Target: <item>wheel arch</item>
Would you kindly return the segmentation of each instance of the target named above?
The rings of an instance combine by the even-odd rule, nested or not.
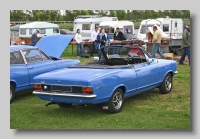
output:
[[[123,94],[123,97],[126,91],[126,89],[125,85],[119,85],[113,89],[112,94],[114,93],[117,88],[118,90],[118,88],[122,90]]]
[[[14,92],[17,86],[16,82],[14,81],[10,81],[10,84],[13,88],[14,90]]]

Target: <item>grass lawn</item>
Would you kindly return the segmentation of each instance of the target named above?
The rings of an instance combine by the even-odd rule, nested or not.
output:
[[[95,105],[83,107],[76,108],[75,104],[69,108],[60,108],[56,105],[51,105],[46,108],[45,105],[48,102],[38,98],[37,96],[32,94],[32,90],[17,93],[13,102],[10,106],[10,128],[13,129],[185,129],[183,130],[190,129],[190,67],[187,62],[186,65],[178,65],[178,73],[175,77],[173,81],[174,85],[171,93],[167,94],[160,94],[158,89],[146,92],[125,100],[124,106],[121,112],[116,114],[110,114],[103,110],[102,109],[102,105]],[[72,55],[71,48],[73,46],[68,46],[63,55],[64,58],[70,58],[77,59],[74,50],[74,55]],[[79,58],[82,64],[93,60],[92,58]]]

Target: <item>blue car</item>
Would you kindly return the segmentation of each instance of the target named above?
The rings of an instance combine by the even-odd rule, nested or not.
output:
[[[131,97],[140,93],[151,90],[155,88],[159,88],[162,94],[170,93],[172,89],[173,82],[173,78],[177,72],[177,65],[176,61],[172,60],[152,58],[150,56],[143,48],[131,46],[117,46],[127,50],[126,53],[124,50],[119,52],[119,54],[113,54],[113,48],[116,46],[109,46],[101,49],[103,55],[105,59],[101,61],[96,61],[86,64],[82,65],[70,66],[68,68],[50,72],[34,77],[34,89],[33,94],[37,95],[40,99],[45,100],[50,102],[45,105],[47,106],[51,104],[56,104],[61,107],[68,107],[73,105],[71,104],[82,105],[103,104],[103,109],[107,109],[111,113],[116,113],[121,111],[124,103],[125,98]]]
[[[69,66],[72,65],[76,65],[80,64],[80,60],[62,60],[60,57],[67,46],[70,42],[73,37],[73,36],[56,35],[54,36],[47,36],[40,39],[36,46],[20,45],[16,45],[10,46],[10,102],[11,104],[14,98],[15,94],[15,93],[29,89],[33,88],[34,81],[33,78],[38,75],[44,73],[60,69],[64,69]]]

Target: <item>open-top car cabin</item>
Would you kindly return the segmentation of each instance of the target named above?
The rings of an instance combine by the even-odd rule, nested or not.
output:
[[[104,55],[105,59],[103,60],[91,62],[86,64],[79,65],[75,66],[81,68],[87,67],[96,68],[117,68],[132,67],[132,66],[137,64],[146,63],[148,64],[151,60],[153,61],[154,60],[150,58],[150,56],[143,48],[136,46],[117,46],[111,45],[113,46],[106,47],[102,47],[101,52],[102,50],[102,55]],[[114,54],[114,49],[116,49],[117,48],[121,49],[120,50],[118,54]],[[72,67],[74,66],[69,66]]]

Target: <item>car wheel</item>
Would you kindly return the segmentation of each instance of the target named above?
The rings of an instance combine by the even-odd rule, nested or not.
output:
[[[170,93],[172,89],[173,82],[172,77],[170,73],[168,73],[161,84],[159,88],[160,92],[160,93],[165,94]]]
[[[84,46],[84,52],[85,54],[89,54],[90,50],[89,46]]]
[[[11,104],[13,100],[15,95],[14,89],[10,84],[10,104]]]
[[[61,108],[71,107],[73,105],[70,103],[58,103],[58,106]]]
[[[108,103],[108,109],[110,113],[117,113],[121,111],[123,104],[124,100],[123,96],[123,92],[119,87],[118,90],[117,88],[111,97]]]
[[[182,48],[178,48],[176,51],[176,53],[178,56],[182,56],[183,52],[183,49]]]

